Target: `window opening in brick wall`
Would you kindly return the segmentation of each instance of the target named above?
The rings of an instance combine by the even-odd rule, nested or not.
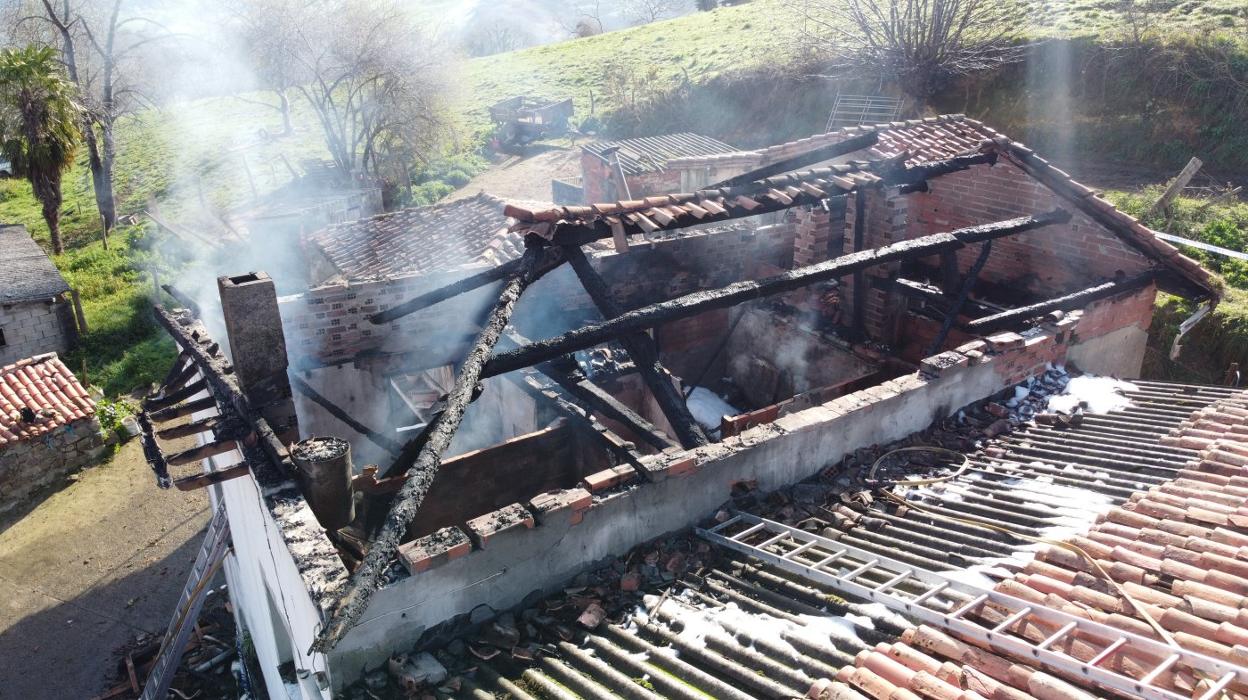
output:
[[[3,347],[7,345],[3,328],[0,328],[0,347]]]

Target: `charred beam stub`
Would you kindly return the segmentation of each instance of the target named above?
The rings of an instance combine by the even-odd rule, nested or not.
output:
[[[190,311],[197,318],[202,316],[201,310],[197,303],[183,293],[171,284],[164,284],[160,287],[182,306]]]
[[[526,249],[518,270],[505,284],[476,342],[461,366],[456,381],[447,398],[446,410],[431,423],[428,438],[411,468],[406,471],[407,479],[396,496],[381,528],[371,542],[365,558],[356,569],[337,602],[333,615],[312,646],[312,650],[324,652],[333,648],[363,614],[385,571],[393,560],[403,535],[417,513],[437,474],[442,455],[454,437],[492,351],[499,340],[523,291],[539,276],[539,264],[543,257],[542,248],[531,246]]]
[[[967,330],[976,333],[987,333],[1003,329],[1050,312],[1079,309],[1094,301],[1119,294],[1138,290],[1153,282],[1157,274],[1156,270],[1150,270],[1143,273],[1107,282],[1045,301],[973,320],[967,324]]]
[[[532,343],[516,350],[500,353],[491,358],[482,373],[484,377],[494,376],[554,359],[559,356],[602,343],[626,333],[639,331],[678,319],[696,315],[712,309],[734,306],[743,302],[790,291],[815,283],[844,277],[858,270],[887,263],[924,257],[958,249],[968,244],[1017,234],[1069,220],[1069,214],[1061,209],[1050,212],[921,237],[847,255],[828,261],[782,273],[765,279],[739,282],[714,290],[700,291],[633,310],[612,319],[580,328],[556,337]]]
[[[232,366],[219,352],[219,346],[211,340],[201,322],[184,312],[171,312],[156,304],[154,310],[155,318],[199,368],[211,392],[220,405],[233,412],[253,427],[267,462],[281,471],[280,475],[283,479],[289,474],[288,455],[273,429],[245,395],[239,385]]]
[[[250,470],[250,466],[246,461],[225,468],[181,478],[176,480],[172,483],[178,490],[189,491],[220,483],[247,475]]]
[[[380,325],[391,322],[449,299],[499,281],[511,278],[521,271],[522,258],[512,260],[442,287],[423,293],[391,308],[368,317],[371,324]],[[531,273],[534,281],[560,266],[564,262],[557,250],[549,250],[538,264],[536,271]]]
[[[690,412],[684,398],[671,380],[667,371],[660,362],[657,351],[651,338],[641,331],[622,335],[619,339],[635,363],[638,371],[685,449],[709,444],[709,440]],[[567,246],[564,250],[564,254],[593,302],[605,319],[617,318],[623,311],[614,300],[606,283],[592,266],[579,247]]]
[[[155,475],[158,487],[164,489],[169,489],[173,484],[168,470],[168,465],[153,432],[153,427],[146,411],[139,413],[137,418],[141,431],[141,444],[145,458]]]
[[[163,422],[192,414],[196,412],[217,407],[216,400],[212,396],[190,401],[174,406],[153,411],[144,411],[153,421]]]

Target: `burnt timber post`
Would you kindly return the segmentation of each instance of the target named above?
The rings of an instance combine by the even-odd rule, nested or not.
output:
[[[635,363],[638,370],[679,439],[683,448],[689,449],[710,443],[707,436],[693,418],[683,397],[669,377],[667,372],[660,362],[652,339],[642,331],[620,335],[619,339]],[[605,282],[594,269],[578,246],[564,246],[564,254],[593,302],[605,319],[621,316],[622,310],[613,299]]]

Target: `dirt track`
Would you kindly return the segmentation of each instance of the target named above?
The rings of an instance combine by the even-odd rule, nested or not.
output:
[[[206,492],[159,491],[136,439],[123,446],[111,462],[84,470],[73,483],[51,495],[18,521],[0,524],[0,572],[0,699],[87,699],[101,692],[115,662],[111,652],[141,632],[163,634],[199,545],[209,514]]]

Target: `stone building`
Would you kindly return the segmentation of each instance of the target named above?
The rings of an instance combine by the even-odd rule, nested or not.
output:
[[[53,352],[24,359],[0,368],[0,515],[20,504],[32,494],[99,458],[103,449],[103,438],[95,411],[95,404],[77,378]]]
[[[70,287],[48,257],[28,233],[23,225],[0,225],[0,364],[15,362],[20,359],[47,352],[66,353],[78,343],[78,326]]]
[[[300,295],[280,298],[259,274],[220,282],[237,377],[268,406],[293,391],[298,436],[337,435],[362,456],[350,490],[356,520],[327,534],[278,449],[250,473],[214,485],[214,497],[228,508],[237,542],[226,569],[241,624],[251,631],[271,693],[295,684],[304,698],[329,697],[401,651],[463,634],[501,611],[530,606],[586,570],[639,544],[706,520],[745,486],[766,493],[787,487],[881,444],[901,440],[974,404],[1037,381],[1062,364],[1094,374],[1138,375],[1157,289],[1216,304],[1218,284],[1198,264],[1028,149],[974,120],[949,116],[844,130],[789,149],[780,160],[713,173],[717,187],[670,192],[570,207],[510,205],[508,234],[556,261],[532,270],[502,339],[492,353],[473,344],[500,306],[498,284],[534,257],[509,246],[485,261],[474,248],[448,264],[421,264],[439,248],[416,240],[392,251],[387,229],[350,239],[348,258],[382,269],[402,252],[404,268],[332,279]],[[428,438],[471,351],[482,368],[458,431],[440,461],[428,491],[393,553],[368,543],[409,481],[403,449]],[[349,611],[354,617],[328,648],[312,644]],[[237,466],[239,454],[221,452],[208,461],[212,473]],[[369,569],[385,574],[374,581],[350,581]],[[1120,462],[1107,446],[1084,446]],[[1107,444],[1131,445],[1128,433]],[[196,346],[217,347],[196,334]]]

